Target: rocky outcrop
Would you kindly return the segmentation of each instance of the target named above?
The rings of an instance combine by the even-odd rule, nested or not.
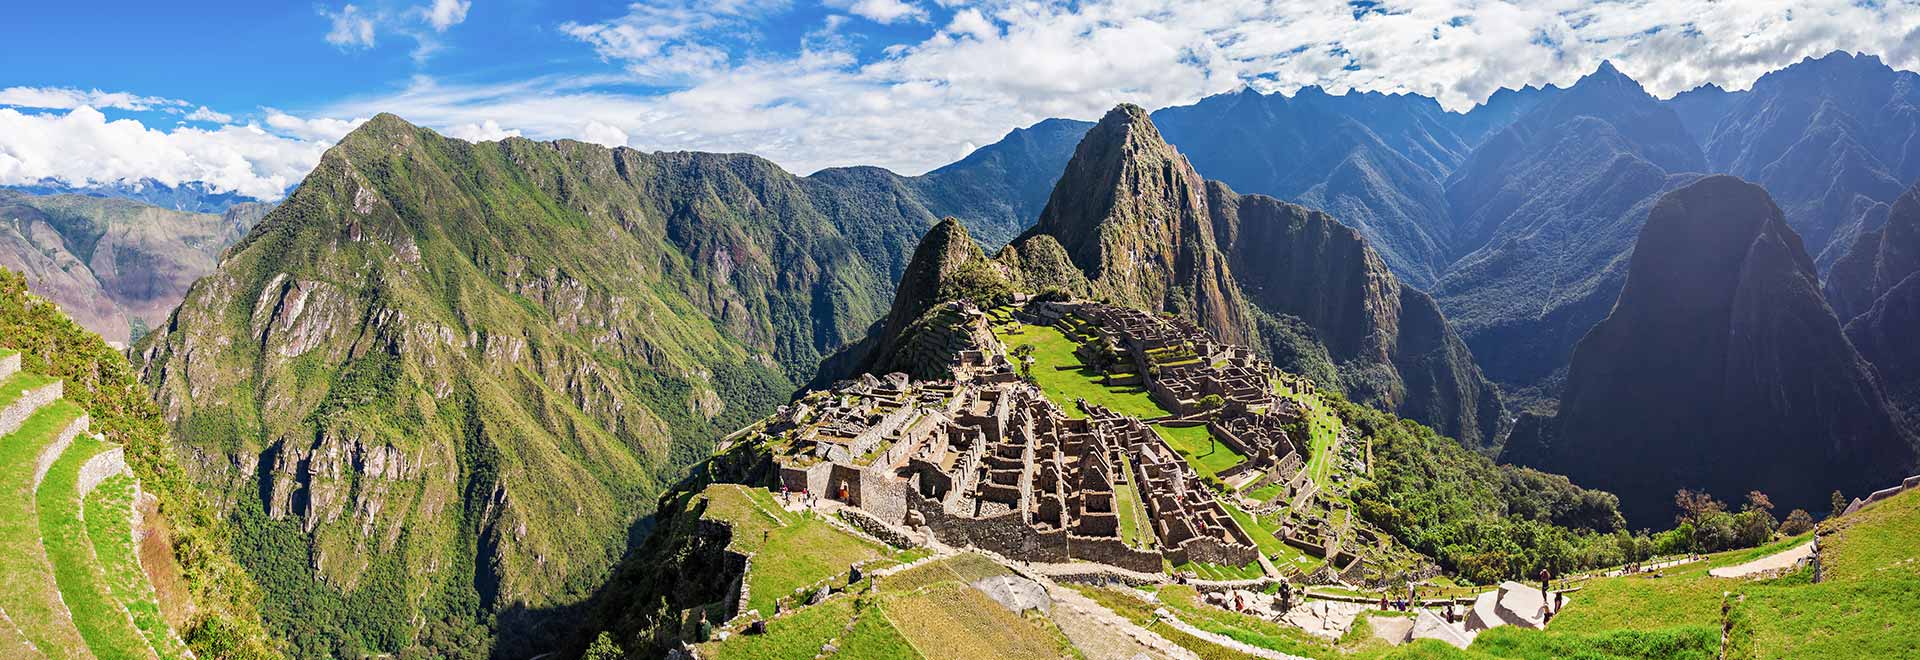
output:
[[[1220,183],[1209,183],[1209,197],[1216,233],[1241,289],[1256,308],[1305,322],[1338,368],[1344,389],[1354,398],[1427,423],[1440,432],[1475,446],[1488,446],[1500,436],[1503,419],[1499,393],[1481,374],[1470,352],[1426,293],[1401,284],[1361,236],[1329,215],[1259,195],[1240,197]]]
[[[1636,247],[1626,284],[1611,314],[1578,345],[1556,417],[1522,424],[1509,443],[1505,458],[1569,476],[1577,483],[1618,493],[1630,524],[1645,526],[1666,521],[1674,492],[1681,488],[1703,489],[1724,500],[1737,500],[1750,490],[1766,491],[1780,507],[1818,509],[1834,488],[1853,491],[1903,475],[1914,463],[1914,439],[1896,423],[1873,371],[1842,334],[1840,324],[1820,296],[1812,261],[1764,190],[1729,176],[1710,177],[1666,196],[1654,207]]]
[[[1078,295],[1191,318],[1224,341],[1261,347],[1286,369],[1330,380],[1359,400],[1401,412],[1476,447],[1495,441],[1502,422],[1498,394],[1476,368],[1467,350],[1426,295],[1402,285],[1360,235],[1327,215],[1260,195],[1240,196],[1223,184],[1202,180],[1181,154],[1166,143],[1140,108],[1122,105],[1107,114],[1083,139],[1038,224],[997,256],[1029,291],[1056,287]]]
[[[1841,320],[1850,321],[1865,313],[1880,299],[1913,274],[1920,273],[1920,184],[1916,184],[1896,200],[1886,211],[1884,219],[1878,226],[1860,234],[1847,251],[1834,265],[1826,281],[1825,294]]]

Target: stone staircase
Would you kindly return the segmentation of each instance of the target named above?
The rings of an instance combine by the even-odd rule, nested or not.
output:
[[[173,660],[193,657],[165,620],[135,550],[133,519],[139,487],[126,464],[123,449],[88,431],[90,418],[79,406],[64,398],[64,384],[59,380],[22,371],[19,353],[0,348],[0,658]]]

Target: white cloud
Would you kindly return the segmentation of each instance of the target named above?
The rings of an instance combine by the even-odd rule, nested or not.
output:
[[[181,108],[191,106],[187,102],[163,97],[144,96],[121,92],[104,92],[98,89],[88,90],[53,87],[16,87],[0,89],[0,105],[40,109],[59,109],[68,110],[86,106],[135,111]]]
[[[436,32],[444,32],[451,27],[464,21],[471,4],[471,0],[434,0],[431,6],[424,8],[425,17],[428,23]]]
[[[283,134],[306,140],[333,142],[338,140],[366,121],[365,117],[347,120],[322,117],[312,118],[302,118],[268,107],[266,122],[268,126]]]
[[[604,60],[621,62],[626,70],[642,82],[674,84],[697,80],[717,74],[728,66],[731,59],[724,42],[750,22],[786,8],[783,0],[662,0],[630,5],[627,14],[615,19],[591,23],[566,22],[559,27],[562,32],[591,46]]]
[[[581,140],[611,147],[627,146],[629,141],[629,134],[616,127],[596,121],[588,121],[580,131]]]
[[[185,115],[184,119],[190,121],[203,121],[222,124],[231,123],[233,120],[232,116],[221,112],[214,111],[205,106],[199,106],[197,109]]]
[[[446,136],[473,142],[496,141],[511,137],[521,136],[521,131],[517,129],[504,129],[495,121],[490,119],[480,123],[471,123],[450,127],[443,131]]]
[[[319,12],[330,20],[331,28],[324,39],[329,43],[342,48],[372,48],[375,44],[374,20],[354,4],[347,4],[338,13],[323,9]]]
[[[981,40],[996,38],[999,34],[998,29],[977,8],[967,8],[955,13],[945,31],[957,35],[969,35]]]
[[[224,126],[212,131],[183,126],[167,131],[151,129],[132,119],[109,120],[97,109],[83,106],[62,114],[30,114],[0,107],[0,184],[28,184],[51,178],[75,186],[152,178],[170,186],[198,180],[218,191],[232,191],[262,199],[278,199],[287,187],[300,180],[318,161],[328,144],[276,136],[254,126]]]
[[[929,16],[925,10],[911,3],[900,0],[828,0],[828,6],[848,11],[853,14],[883,24],[889,24],[904,20],[913,20],[924,21]]]

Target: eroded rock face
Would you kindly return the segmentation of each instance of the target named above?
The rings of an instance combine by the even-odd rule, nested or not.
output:
[[[1120,106],[1087,133],[1037,225],[996,257],[1028,289],[1051,287],[1144,309],[1174,312],[1193,319],[1227,342],[1265,347],[1283,367],[1331,381],[1361,401],[1398,411],[1476,447],[1495,443],[1504,420],[1497,391],[1483,377],[1468,351],[1426,294],[1402,285],[1359,234],[1327,215],[1260,195],[1240,196],[1221,183],[1204,181],[1160,135],[1139,107]]]
[[[1618,493],[1631,525],[1653,525],[1668,518],[1674,491],[1681,488],[1705,489],[1723,500],[1736,501],[1750,490],[1763,490],[1782,508],[1820,509],[1833,488],[1851,492],[1896,478],[1914,465],[1914,439],[1896,423],[1872,368],[1857,354],[1821,296],[1811,258],[1764,190],[1731,177],[1710,177],[1666,196],[1653,210],[1636,248],[1627,283],[1611,315],[1591,332],[1576,351],[1557,417],[1543,423],[1525,423],[1510,442],[1505,458],[1567,475],[1579,484]]]

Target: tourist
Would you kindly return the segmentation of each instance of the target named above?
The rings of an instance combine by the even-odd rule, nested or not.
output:
[[[1543,567],[1537,576],[1540,580],[1543,606],[1550,604],[1551,597],[1550,593],[1550,583],[1552,576],[1550,569]]]

